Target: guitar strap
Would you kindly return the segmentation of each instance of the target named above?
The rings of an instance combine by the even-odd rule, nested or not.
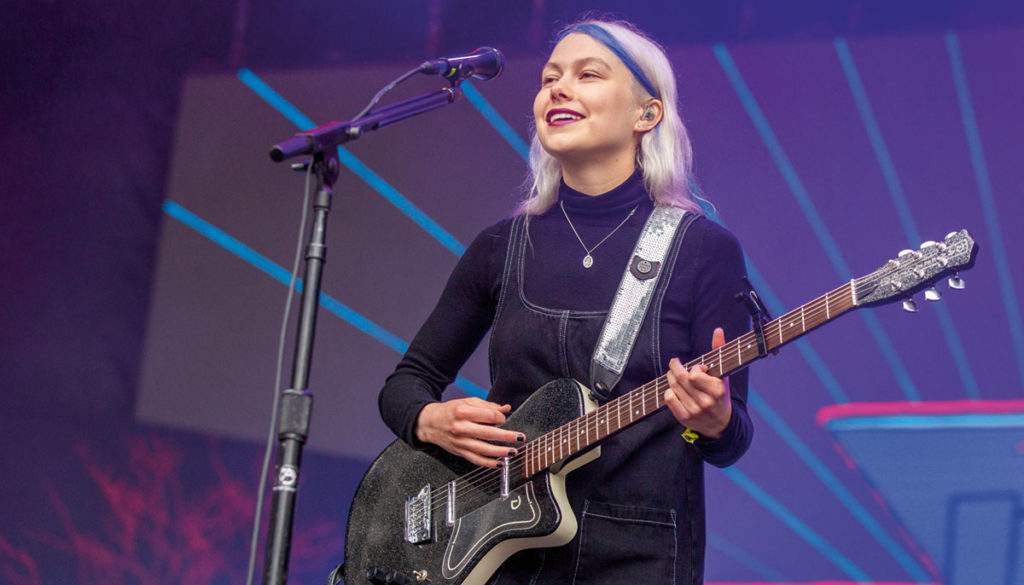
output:
[[[677,207],[656,206],[647,221],[635,246],[600,334],[591,362],[590,378],[591,386],[598,400],[607,400],[612,390],[621,378],[626,364],[632,351],[664,267],[675,236],[680,226],[687,226],[698,216]]]

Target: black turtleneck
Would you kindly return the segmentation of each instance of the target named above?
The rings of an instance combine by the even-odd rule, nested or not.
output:
[[[529,234],[532,245],[527,254],[525,282],[525,295],[529,301],[546,308],[603,311],[609,308],[632,250],[653,207],[652,203],[644,188],[641,174],[637,172],[619,186],[606,193],[596,196],[585,195],[561,183],[558,200],[546,213],[530,218]],[[592,249],[593,264],[589,269],[582,266],[587,249]],[[579,233],[579,240],[573,232],[572,226]]]

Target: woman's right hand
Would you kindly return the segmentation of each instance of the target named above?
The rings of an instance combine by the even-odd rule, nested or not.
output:
[[[501,405],[473,397],[426,404],[417,417],[415,432],[416,438],[420,441],[437,445],[447,451],[482,467],[502,467],[502,458],[516,455],[516,450],[505,446],[493,444],[494,442],[515,444],[525,442],[525,435],[516,431],[499,428],[506,420],[506,414],[512,410],[510,404]]]

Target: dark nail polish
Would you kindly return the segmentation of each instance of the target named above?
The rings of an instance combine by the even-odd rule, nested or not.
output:
[[[514,449],[509,449],[507,453],[509,457],[515,456],[516,452]]]
[[[518,434],[516,438],[517,442],[524,442],[525,440],[525,436],[522,434]]]
[[[496,467],[500,468],[504,466],[504,463],[501,461],[497,461],[496,463]]]

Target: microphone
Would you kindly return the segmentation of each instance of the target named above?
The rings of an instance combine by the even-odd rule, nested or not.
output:
[[[427,74],[438,74],[453,81],[470,77],[482,80],[488,80],[500,75],[504,65],[504,56],[500,51],[492,47],[481,47],[468,54],[453,57],[441,58],[426,61],[419,66],[419,72]]]

